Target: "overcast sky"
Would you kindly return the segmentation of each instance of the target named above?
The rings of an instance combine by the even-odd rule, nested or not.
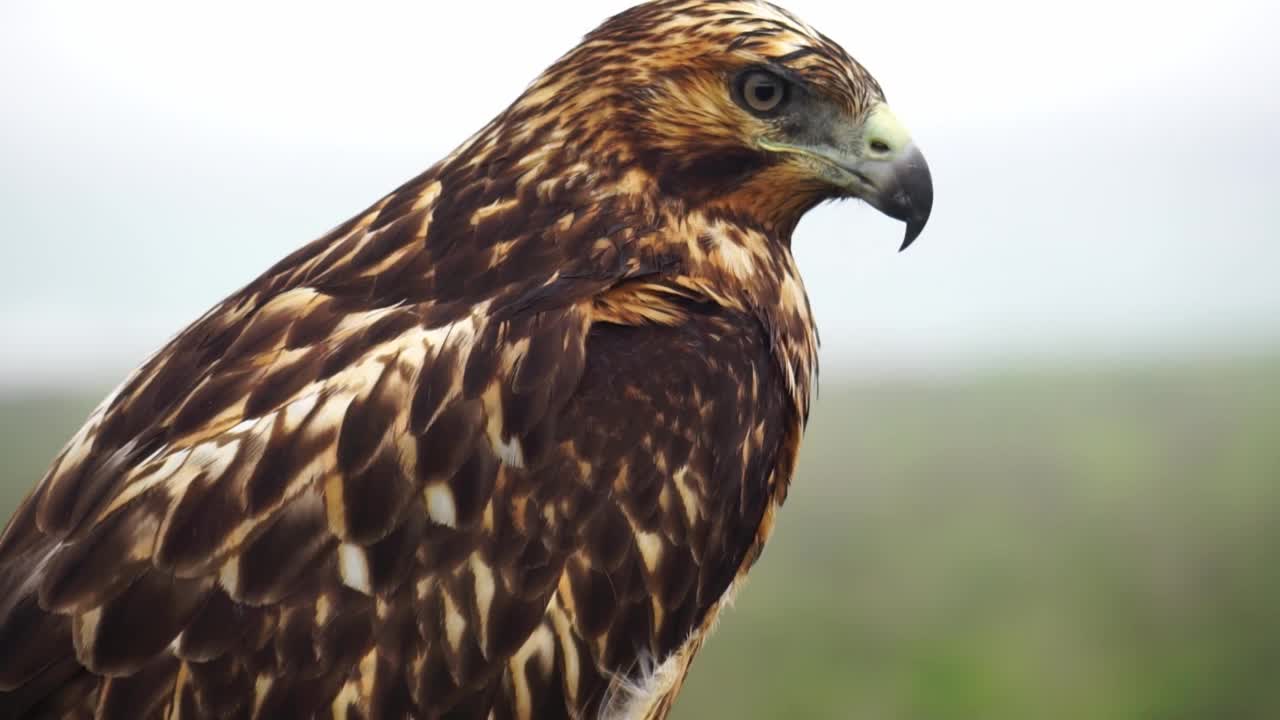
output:
[[[796,0],[785,5],[842,44],[876,75],[932,164],[937,198],[932,223],[914,248],[898,256],[899,225],[858,204],[827,205],[811,214],[797,232],[796,249],[824,338],[824,370],[987,366],[1026,360],[1072,361],[1246,351],[1280,343],[1280,221],[1273,207],[1280,184],[1280,52],[1274,38],[1280,3],[1230,0],[1209,4],[1079,0],[1068,3]],[[438,159],[510,102],[539,71],[625,2],[453,3],[204,3],[5,0],[0,6],[0,273],[0,385],[113,380],[201,312],[292,249],[319,235]]]

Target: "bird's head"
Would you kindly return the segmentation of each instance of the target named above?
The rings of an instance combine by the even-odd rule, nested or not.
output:
[[[608,20],[540,78],[514,109],[553,106],[560,125],[595,161],[617,168],[640,168],[662,193],[688,203],[749,217],[787,237],[803,214],[825,199],[860,198],[907,225],[904,249],[921,233],[933,204],[930,172],[919,149],[885,102],[883,91],[867,71],[834,42],[775,5],[751,0],[658,0],[631,9]]]

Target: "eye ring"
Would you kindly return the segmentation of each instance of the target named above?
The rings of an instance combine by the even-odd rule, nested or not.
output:
[[[768,117],[774,115],[786,104],[790,94],[787,81],[774,73],[759,69],[753,69],[740,74],[737,80],[735,94],[740,105],[753,114],[760,117]]]

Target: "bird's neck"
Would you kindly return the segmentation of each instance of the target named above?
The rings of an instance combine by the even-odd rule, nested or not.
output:
[[[801,417],[808,415],[810,389],[816,372],[818,339],[805,289],[790,249],[791,234],[802,215],[823,199],[825,188],[801,184],[781,167],[758,167],[737,176],[734,183],[715,184],[712,168],[696,168],[705,182],[699,186],[672,184],[679,173],[654,160],[635,157],[622,147],[616,157],[583,151],[576,139],[555,131],[542,134],[537,145],[509,155],[496,151],[517,141],[497,137],[511,128],[499,124],[484,130],[443,163],[438,173],[453,192],[477,187],[473,200],[478,206],[504,208],[471,220],[465,230],[478,236],[512,231],[513,223],[536,221],[546,225],[520,227],[519,242],[550,243],[567,254],[559,276],[578,278],[631,277],[658,274],[691,288],[722,305],[754,314],[770,336],[771,346]],[[548,249],[528,254],[509,249],[504,258],[535,257]]]
[[[788,243],[771,234],[763,223],[719,208],[690,209],[676,205],[659,211],[658,229],[647,240],[650,246],[641,252],[675,259],[668,274],[673,283],[689,288],[723,306],[755,315],[769,337],[770,346],[801,419],[808,417],[811,389],[816,381],[819,337],[803,282]]]

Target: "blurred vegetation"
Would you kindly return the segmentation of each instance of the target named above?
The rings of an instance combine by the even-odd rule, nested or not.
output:
[[[812,419],[799,474],[771,546],[694,668],[677,708],[676,718],[802,718],[924,720],[1027,718],[1257,719],[1280,717],[1280,427],[1279,355],[1265,361],[1132,371],[1001,374],[980,378],[840,385],[827,378]],[[30,396],[0,400],[0,514],[8,514],[94,404],[92,396]]]

